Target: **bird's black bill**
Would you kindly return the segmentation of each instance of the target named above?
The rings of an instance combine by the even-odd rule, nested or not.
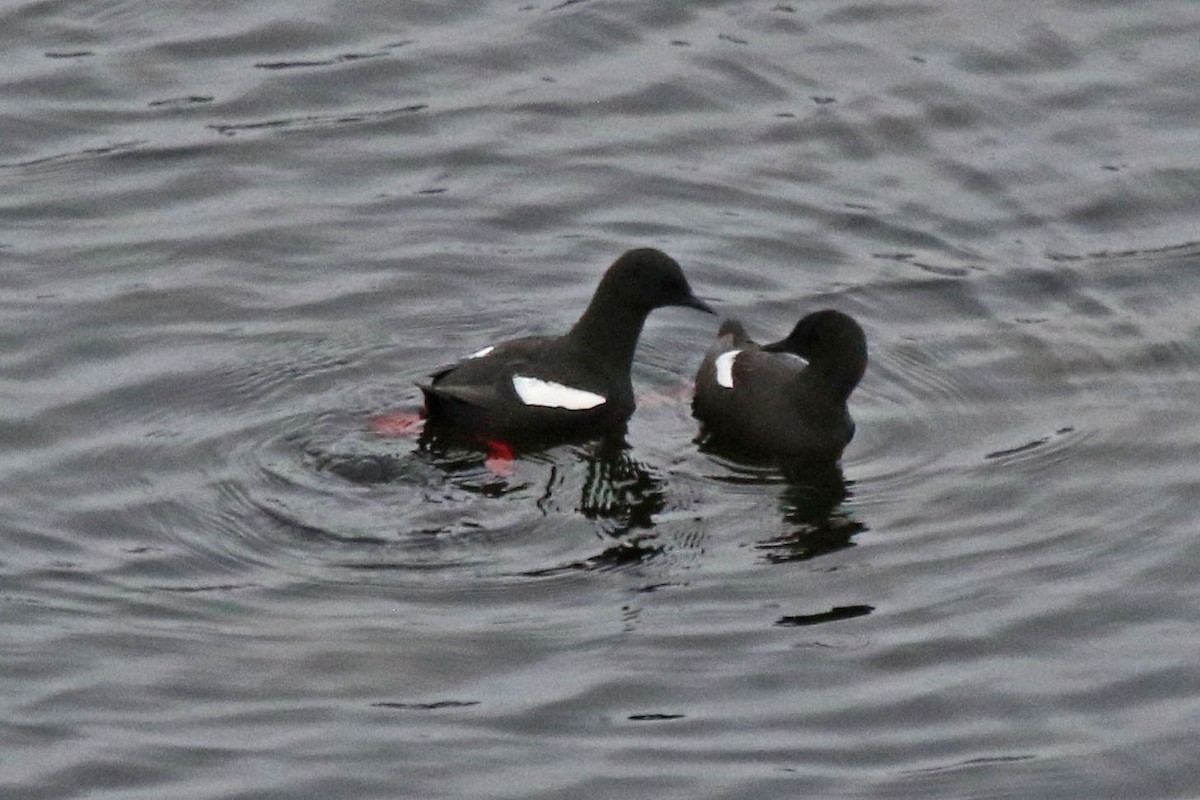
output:
[[[678,304],[712,314],[716,314],[716,312],[706,303],[698,298],[694,295],[691,295],[686,299]]]

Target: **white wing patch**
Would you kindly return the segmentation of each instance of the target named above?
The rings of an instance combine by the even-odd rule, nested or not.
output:
[[[728,351],[717,356],[714,361],[715,377],[718,384],[725,388],[734,388],[733,366],[735,359],[742,352],[741,349]]]
[[[481,358],[491,353],[495,348],[494,344],[489,346],[485,347],[480,350],[469,355],[465,358],[470,359]]]
[[[512,379],[513,388],[523,403],[530,406],[561,408],[569,410],[584,410],[593,408],[607,402],[605,397],[595,393],[554,382],[526,376],[514,375]]]
[[[778,355],[799,362],[802,367],[806,367],[809,365],[809,361],[802,356],[794,353],[785,352],[777,354]]]

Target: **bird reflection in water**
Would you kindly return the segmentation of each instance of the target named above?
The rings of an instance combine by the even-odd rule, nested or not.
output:
[[[636,529],[648,529],[654,527],[654,515],[662,511],[666,505],[664,481],[631,455],[629,448],[623,439],[611,439],[598,442],[591,452],[585,455],[585,478],[577,510],[587,518],[604,522],[606,530],[612,535],[622,535]]]
[[[840,463],[822,465],[788,466],[783,471],[785,483],[779,499],[779,505],[787,531],[780,536],[758,543],[757,547],[771,563],[808,560],[853,546],[853,536],[867,529],[866,525],[851,516],[843,504],[852,496],[851,485],[846,482]]]
[[[595,442],[586,447],[575,449],[583,464],[583,478],[574,510],[586,518],[595,522],[605,535],[606,546],[598,553],[587,558],[525,573],[531,577],[565,572],[620,569],[644,563],[660,555],[663,549],[653,532],[655,518],[666,506],[666,486],[664,481],[633,456],[623,439],[612,438]],[[555,510],[567,494],[574,496],[567,488],[570,465],[553,465],[538,507],[545,513]]]
[[[576,513],[596,524],[607,546],[594,556],[534,573],[618,568],[642,562],[661,552],[661,547],[650,532],[655,526],[655,517],[666,505],[666,482],[632,455],[623,435],[613,434],[591,441],[546,449],[519,450],[515,448],[508,451],[509,464],[499,463],[495,449],[442,436],[430,436],[428,428],[420,443],[418,454],[443,469],[447,477],[459,488],[492,497],[525,493],[536,485],[531,479],[532,474],[546,474],[536,506],[543,514]],[[549,465],[545,472],[514,466],[521,463]]]
[[[777,536],[757,542],[755,546],[771,564],[808,560],[854,546],[853,536],[868,529],[865,524],[854,518],[844,504],[853,496],[853,483],[846,480],[840,462],[826,459],[782,461],[756,458],[751,454],[702,440],[700,449],[729,471],[718,478],[722,482],[746,485],[782,485],[777,504],[786,530]]]

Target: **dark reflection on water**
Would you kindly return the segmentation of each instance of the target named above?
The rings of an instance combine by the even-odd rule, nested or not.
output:
[[[477,701],[442,700],[421,703],[417,702],[388,702],[384,701],[372,703],[372,707],[400,710],[435,711],[437,710],[467,708],[478,705]]]
[[[498,458],[480,446],[441,436],[382,438],[343,415],[332,415],[313,432],[283,437],[265,451],[276,455],[259,459],[267,485],[238,502],[253,529],[252,516],[261,515],[303,540],[317,537],[342,546],[376,547],[376,552],[339,563],[357,571],[445,569],[469,563],[446,557],[445,547],[453,542],[469,551],[488,542],[544,536],[559,537],[572,530],[587,536],[569,548],[572,553],[585,546],[587,555],[552,556],[543,545],[534,545],[532,552],[511,541],[512,552],[493,566],[502,574],[549,576],[577,571],[627,569],[657,557],[667,548],[657,535],[658,515],[668,509],[669,484],[658,469],[638,459],[623,436],[545,449],[524,449]],[[325,499],[312,498],[313,485]]]
[[[767,560],[772,563],[810,559],[853,546],[852,537],[868,529],[866,525],[859,521],[843,507],[843,503],[852,496],[851,484],[847,484],[838,468],[829,470],[828,474],[819,476],[806,475],[803,481],[797,480],[797,476],[789,475],[789,481],[779,500],[784,521],[792,530],[780,537],[762,542],[758,545]]]
[[[728,471],[713,478],[717,481],[745,486],[751,485],[780,486],[778,505],[784,528],[779,535],[760,541],[755,545],[769,564],[808,560],[853,546],[853,536],[868,530],[844,505],[853,495],[853,482],[846,481],[841,463],[824,461],[795,462],[782,464],[752,459],[745,452],[735,452],[706,443],[703,449]]]
[[[665,507],[665,489],[663,481],[649,468],[634,458],[623,434],[580,445],[556,447],[549,451],[516,450],[511,457],[518,460],[531,454],[549,464],[542,491],[535,505],[546,512],[571,506],[586,519],[597,522],[607,534],[618,537],[637,529],[648,529],[654,526],[654,515]],[[497,497],[528,485],[511,483],[498,475],[496,480],[481,485],[477,479],[480,466],[490,461],[477,447],[467,447],[443,440],[423,438],[420,447],[412,456],[443,471],[449,481],[470,490]],[[583,465],[583,477],[577,502],[563,499],[564,483],[559,471],[568,467],[556,463],[559,458],[566,458],[574,465]],[[456,481],[456,476],[468,476],[465,484]],[[512,469],[511,465],[505,464],[503,470]]]
[[[853,605],[851,606],[837,606],[823,612],[803,615],[789,615],[781,617],[776,621],[777,625],[783,626],[800,627],[820,624],[864,616],[875,610],[871,605]]]
[[[587,456],[587,471],[578,509],[588,519],[604,521],[606,530],[612,535],[622,535],[636,529],[648,529],[654,526],[654,515],[663,510],[666,504],[664,482],[645,465],[635,459],[624,442],[607,441]]]
[[[548,577],[576,571],[600,571],[626,569],[644,564],[651,559],[662,556],[665,551],[661,545],[657,545],[652,537],[631,536],[603,547],[600,552],[583,559],[562,564],[523,571],[522,575],[530,577]]]

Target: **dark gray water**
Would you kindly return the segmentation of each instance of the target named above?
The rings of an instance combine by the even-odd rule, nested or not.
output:
[[[1200,795],[1200,537],[1200,320],[1200,5],[1189,2],[771,2],[150,3],[22,1],[0,10],[0,796],[18,798],[1191,798]],[[426,370],[500,337],[565,329],[615,255],[646,244],[677,256],[698,291],[761,338],[781,337],[804,312],[830,305],[857,316],[869,335],[873,362],[851,404],[860,429],[838,473],[786,479],[699,453],[684,392],[716,322],[682,309],[657,311],[646,328],[634,377],[642,399],[622,454],[567,447],[520,459],[501,477],[474,454],[418,452],[415,441],[372,434],[371,416],[414,406]]]

